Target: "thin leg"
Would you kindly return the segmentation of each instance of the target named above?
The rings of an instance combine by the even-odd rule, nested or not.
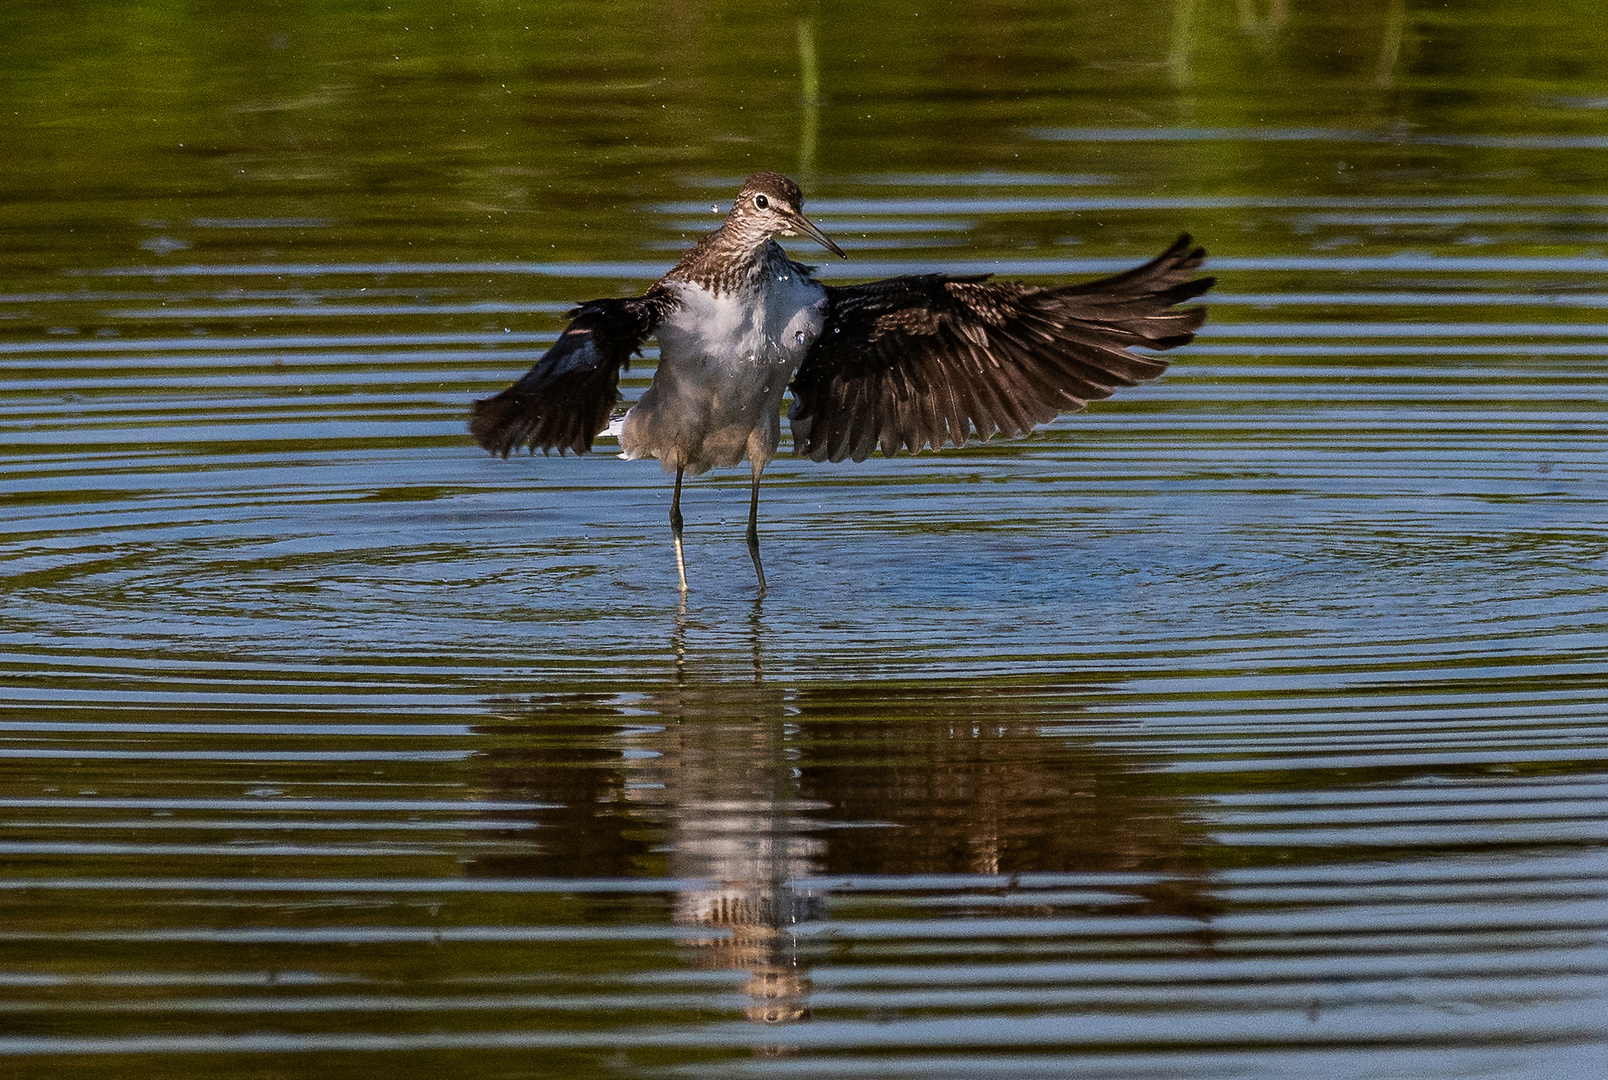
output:
[[[685,569],[682,534],[683,520],[679,505],[680,501],[684,468],[677,468],[672,505],[670,511],[670,520],[681,592],[685,594],[688,590]]]
[[[766,591],[765,576],[760,558],[757,519],[760,479],[762,466],[756,464],[753,467],[749,518],[746,537],[749,550],[751,555],[758,580],[759,595],[763,596]]]

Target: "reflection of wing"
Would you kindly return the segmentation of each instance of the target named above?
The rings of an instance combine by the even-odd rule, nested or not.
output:
[[[818,461],[863,460],[879,446],[884,454],[963,444],[970,433],[1020,435],[1059,414],[1165,371],[1166,362],[1128,351],[1131,345],[1160,351],[1188,343],[1205,320],[1204,306],[1175,310],[1172,306],[1205,293],[1216,279],[1192,278],[1206,254],[1185,234],[1154,261],[1123,274],[1080,285],[1047,289],[982,277],[909,276],[845,287],[827,287],[826,325],[795,376],[790,417],[796,452]]]
[[[618,375],[666,315],[670,301],[669,293],[655,287],[642,297],[592,300],[568,312],[572,322],[549,351],[522,378],[500,394],[475,402],[468,429],[480,447],[506,458],[513,449],[526,443],[533,449],[587,452],[597,434],[606,426],[618,396]]]

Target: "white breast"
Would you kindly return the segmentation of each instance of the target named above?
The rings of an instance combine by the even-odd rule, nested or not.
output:
[[[824,324],[825,289],[784,262],[769,271],[759,287],[718,294],[688,282],[665,282],[677,292],[678,304],[657,330],[661,357],[652,385],[623,421],[620,433],[622,449],[627,457],[658,457],[667,469],[684,468],[694,475],[712,467],[734,465],[747,457],[760,468],[775,455],[780,438],[780,405],[788,383]]]
[[[789,364],[795,368],[821,329],[824,316],[825,291],[818,283],[788,271],[774,275],[762,293],[739,292],[716,294],[690,283],[675,283],[680,305],[657,330],[662,357],[680,361],[707,358],[724,366],[732,363]]]

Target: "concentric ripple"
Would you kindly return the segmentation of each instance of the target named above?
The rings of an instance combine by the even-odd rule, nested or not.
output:
[[[917,270],[1005,214],[1028,232],[1094,209],[1127,223],[1241,214],[1314,239],[1303,255],[1225,235],[1211,325],[1164,378],[1018,441],[836,468],[780,457],[767,474],[761,520],[772,592],[756,603],[742,534],[747,476],[718,476],[686,492],[691,595],[678,601],[660,470],[610,456],[487,459],[463,437],[466,403],[518,374],[553,340],[567,301],[652,280],[663,260],[527,263],[179,263],[80,269],[0,300],[5,709],[0,721],[0,1068],[78,1075],[1029,1077],[1387,1077],[1596,1076],[1608,1038],[1608,421],[1608,264],[1595,255],[1416,254],[1395,230],[1544,230],[1560,207],[1537,199],[1119,198],[1102,176],[992,175],[986,196],[951,175],[846,180],[810,209],[853,253],[856,276]],[[1089,254],[940,264],[1064,278],[1132,264],[1148,246]],[[651,210],[673,236],[698,191]],[[1366,253],[1329,250],[1345,229],[1371,230]],[[1044,141],[1139,137],[1056,128]],[[1587,199],[1567,212],[1598,225],[1605,208]],[[652,375],[652,353],[627,379],[633,397]]]

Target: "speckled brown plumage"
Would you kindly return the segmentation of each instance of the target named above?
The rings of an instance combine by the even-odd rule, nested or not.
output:
[[[1133,271],[1086,284],[1048,289],[980,277],[910,276],[827,290],[826,327],[794,377],[790,419],[796,452],[818,461],[863,460],[879,447],[884,454],[963,445],[970,436],[1020,435],[1055,416],[1165,371],[1165,361],[1130,351],[1133,346],[1162,351],[1188,343],[1205,320],[1205,307],[1173,307],[1208,291],[1215,279],[1194,277],[1206,255],[1186,234],[1157,259]]]
[[[773,206],[782,206],[802,214],[803,196],[797,185],[783,174],[772,172],[759,172],[748,177],[737,195],[731,215],[720,228],[706,235],[684,254],[662,280],[682,281],[698,285],[717,295],[727,295],[755,285],[765,272],[764,260],[754,258],[756,252],[762,252],[774,233],[765,217],[752,212],[756,195],[764,198]],[[801,274],[810,275],[815,268],[794,263],[793,268]]]
[[[1205,307],[1175,307],[1206,292],[1215,279],[1195,276],[1206,255],[1186,234],[1150,264],[1082,285],[1044,288],[979,276],[913,275],[850,286],[824,286],[776,245],[775,236],[807,236],[841,257],[842,250],[802,215],[803,193],[781,173],[750,175],[721,227],[699,241],[643,297],[595,299],[570,311],[571,323],[546,355],[509,389],[474,404],[469,430],[481,447],[505,457],[515,448],[586,452],[607,425],[618,398],[618,376],[650,336],[659,336],[661,356],[652,384],[615,430],[625,457],[657,457],[676,477],[670,515],[682,588],[687,588],[681,542],[680,492],[683,475],[749,460],[753,477],[747,538],[762,594],[765,588],[756,526],[760,474],[779,448],[779,406],[786,390],[794,397],[789,417],[796,452],[818,461],[862,460],[879,448],[884,454],[963,445],[971,436],[1020,435],[1060,414],[1162,373],[1168,365],[1150,353],[1186,344],[1206,319]]]

